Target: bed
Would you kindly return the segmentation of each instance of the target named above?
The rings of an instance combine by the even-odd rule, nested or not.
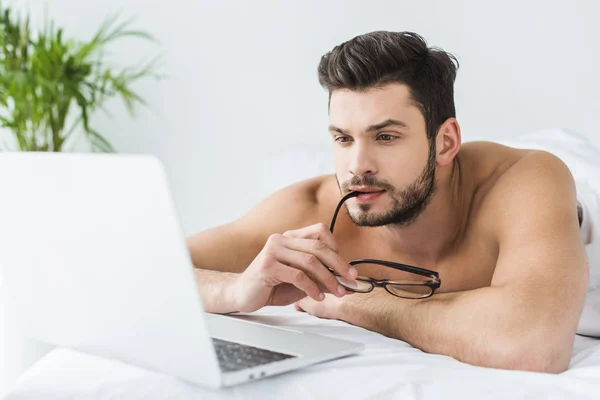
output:
[[[360,399],[383,398],[422,399],[457,398],[466,399],[563,399],[567,398],[600,399],[600,340],[577,336],[569,369],[558,375],[475,367],[445,356],[425,353],[403,342],[340,321],[319,319],[289,307],[269,307],[251,315],[241,315],[236,317],[267,324],[361,342],[366,345],[366,350],[356,355],[316,365],[289,373],[218,391],[202,388],[172,377],[119,362],[88,355],[67,349],[55,349],[39,361],[22,376],[6,399],[125,399],[253,399],[274,398],[297,399],[324,399],[345,398]]]

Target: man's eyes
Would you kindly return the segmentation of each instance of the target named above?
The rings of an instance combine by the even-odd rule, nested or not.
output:
[[[398,138],[398,136],[390,134],[380,134],[376,136],[376,140],[378,141],[385,142],[390,142]],[[347,143],[352,141],[352,138],[348,136],[339,136],[335,137],[335,142],[340,143]]]

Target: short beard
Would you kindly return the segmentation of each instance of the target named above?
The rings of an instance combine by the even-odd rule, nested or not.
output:
[[[397,192],[392,184],[385,181],[380,181],[369,175],[364,177],[354,176],[348,183],[344,184],[345,188],[352,186],[367,186],[380,188],[385,190],[391,197],[393,201],[392,209],[382,214],[374,215],[368,212],[371,208],[371,204],[358,204],[360,212],[355,214],[350,213],[346,204],[344,205],[351,219],[356,225],[364,227],[377,227],[392,224],[404,227],[408,226],[413,223],[416,219],[425,209],[430,202],[435,190],[435,175],[436,157],[435,140],[430,141],[428,160],[426,165],[420,176],[412,183],[405,188]]]

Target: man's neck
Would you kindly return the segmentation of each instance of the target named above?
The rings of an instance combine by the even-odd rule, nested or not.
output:
[[[413,223],[408,226],[389,225],[381,228],[382,239],[389,243],[394,250],[405,254],[409,254],[422,264],[434,264],[453,248],[459,238],[463,235],[467,220],[468,212],[471,206],[473,188],[462,180],[461,162],[458,156],[452,165],[437,171],[435,191],[429,204]]]

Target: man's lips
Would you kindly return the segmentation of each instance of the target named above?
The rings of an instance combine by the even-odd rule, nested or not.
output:
[[[363,193],[367,193],[382,192],[386,190],[380,188],[364,187],[349,187],[350,191],[358,192]]]
[[[385,191],[386,190],[379,189],[373,190],[375,189],[364,189],[362,190],[355,190],[354,193],[360,193],[355,197],[356,201],[360,203],[369,202],[374,200],[381,196]]]

